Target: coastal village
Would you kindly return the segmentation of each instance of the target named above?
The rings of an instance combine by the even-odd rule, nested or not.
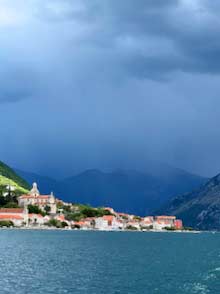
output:
[[[182,221],[174,216],[149,216],[141,217],[121,212],[116,212],[112,207],[94,208],[88,206],[69,203],[67,203],[55,197],[52,192],[50,195],[41,195],[36,183],[34,183],[32,189],[26,194],[17,197],[18,207],[0,208],[0,220],[1,226],[6,226],[22,228],[28,228],[45,229],[49,228],[90,230],[111,231],[121,231],[125,230],[140,231],[170,231],[175,230],[179,231],[183,229],[183,225]]]

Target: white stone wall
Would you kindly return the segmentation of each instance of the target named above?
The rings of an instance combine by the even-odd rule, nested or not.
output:
[[[102,219],[104,218],[99,217],[101,218],[96,218],[95,221],[95,228],[99,230],[107,230],[109,229],[108,222],[109,221]]]

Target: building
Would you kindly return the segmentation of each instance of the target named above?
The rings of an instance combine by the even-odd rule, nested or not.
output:
[[[129,229],[129,228],[132,229],[132,228],[138,230],[140,230],[140,222],[133,220],[130,221],[126,224],[126,228]]]
[[[103,218],[104,217],[99,217],[95,219],[95,229],[100,230],[109,230],[109,224],[108,220]]]
[[[14,225],[19,227],[28,224],[28,213],[27,209],[23,208],[0,208],[0,221],[12,221]]]
[[[182,220],[178,219],[177,218],[174,222],[174,225],[175,229],[179,230],[183,229],[183,224]]]
[[[123,229],[123,222],[117,219],[115,216],[111,215],[106,215],[102,217],[100,217],[95,219],[95,228],[98,230],[118,230]]]
[[[40,195],[40,193],[37,187],[37,183],[33,183],[33,186],[29,194],[18,197],[18,203],[20,207],[25,207],[29,205],[35,205],[39,207],[40,209],[44,211],[49,207],[49,213],[52,214],[56,214],[57,210],[57,205],[56,200],[52,192],[50,195]]]
[[[77,222],[76,221],[72,221],[72,223],[71,223],[73,227],[78,228],[82,230],[87,230],[88,228],[88,227],[85,221],[82,220]]]
[[[41,214],[28,214],[28,225],[35,226],[41,226],[45,224],[46,222],[44,218]]]
[[[153,223],[153,228],[157,230],[161,230],[165,228],[173,228],[175,227],[175,223],[176,217],[174,216],[155,216],[154,225]]]
[[[147,216],[143,218],[142,218],[140,222],[141,227],[144,229],[152,229],[154,224],[154,217],[152,216]]]

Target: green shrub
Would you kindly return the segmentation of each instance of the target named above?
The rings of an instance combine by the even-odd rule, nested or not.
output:
[[[165,230],[170,231],[175,231],[176,230],[175,227],[164,227]]]
[[[65,215],[65,218],[70,221],[73,220],[73,221],[77,221],[77,222],[86,217],[82,214],[80,213],[69,213]]]
[[[68,224],[64,221],[61,222],[61,221],[55,219],[51,219],[51,221],[50,219],[46,225],[50,226],[48,227],[64,228],[68,226]]]
[[[137,228],[131,225],[129,225],[125,228],[128,230],[134,230],[132,231],[137,230]]]
[[[5,205],[3,206],[6,208],[19,208],[18,204],[14,202],[9,202]]]
[[[57,227],[58,225],[58,220],[54,219],[52,219],[48,221],[47,225],[53,227]]]
[[[64,221],[61,222],[61,227],[64,228],[68,226],[68,224]]]
[[[4,220],[0,221],[0,227],[10,227],[14,226],[14,223],[11,221],[7,220]]]
[[[183,227],[183,230],[189,231],[193,231],[194,229],[191,227]]]
[[[29,213],[38,214],[42,214],[40,215],[44,216],[47,214],[45,212],[41,210],[38,206],[34,205],[28,205],[28,209]]]

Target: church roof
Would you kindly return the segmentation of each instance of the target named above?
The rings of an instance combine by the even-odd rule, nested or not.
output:
[[[40,199],[38,200],[44,199],[48,199],[52,196],[50,195],[40,195],[36,196],[28,194],[24,195],[23,195],[18,198],[23,199]]]

